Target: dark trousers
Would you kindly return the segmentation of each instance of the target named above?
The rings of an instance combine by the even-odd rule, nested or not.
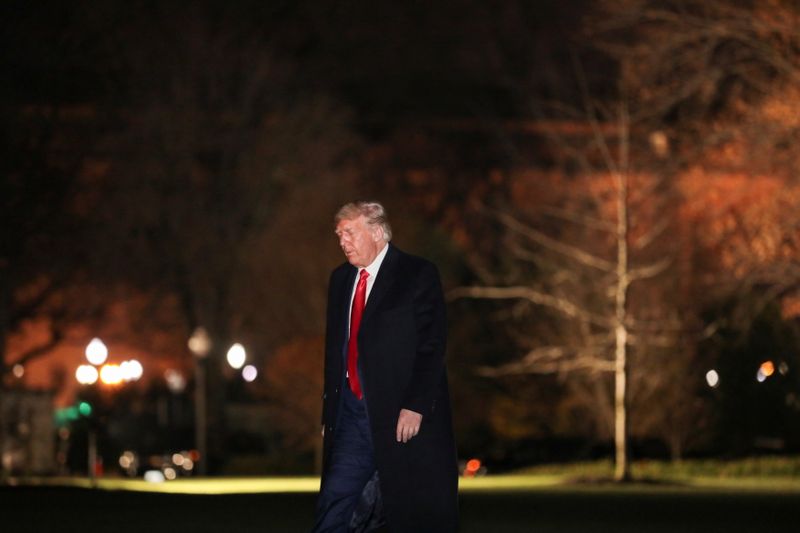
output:
[[[368,483],[376,484],[374,454],[365,402],[357,399],[345,384],[343,388],[343,397],[329,465],[317,504],[316,517],[313,533],[343,533],[351,531],[351,521],[356,508]]]

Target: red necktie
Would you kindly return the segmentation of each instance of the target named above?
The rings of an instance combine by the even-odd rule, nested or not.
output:
[[[360,400],[363,396],[358,374],[357,365],[358,355],[357,338],[366,298],[366,286],[369,273],[364,269],[361,270],[359,279],[356,288],[352,306],[350,325],[350,334],[348,342],[347,355],[347,367],[349,386],[354,395]]]

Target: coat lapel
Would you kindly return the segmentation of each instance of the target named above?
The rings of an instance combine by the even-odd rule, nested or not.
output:
[[[380,268],[376,279],[366,303],[362,320],[362,329],[364,323],[367,323],[374,314],[379,306],[381,301],[395,280],[398,254],[396,249],[389,243],[389,248],[382,264]]]
[[[350,267],[340,288],[340,299],[339,304],[340,312],[338,316],[342,317],[342,323],[340,328],[339,328],[346,342],[348,334],[349,314],[352,295],[353,285],[355,281],[356,274],[358,270],[354,267]]]

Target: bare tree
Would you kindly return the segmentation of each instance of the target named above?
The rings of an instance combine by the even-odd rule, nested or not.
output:
[[[656,213],[635,197],[677,201],[678,179],[702,168],[700,179],[707,180],[710,172],[727,173],[736,168],[772,172],[785,161],[778,173],[790,177],[798,159],[790,157],[798,129],[793,113],[771,95],[792,96],[798,73],[797,8],[792,2],[772,1],[768,6],[717,2],[682,1],[666,3],[633,0],[629,2],[609,2],[588,25],[590,35],[619,71],[622,101],[632,102],[631,109],[618,103],[613,112],[584,98],[583,110],[565,115],[591,128],[592,145],[579,146],[557,140],[556,165],[595,184],[595,197],[583,203],[542,206],[542,190],[529,198],[531,209],[585,228],[583,235],[556,226],[518,208],[526,202],[518,198],[494,216],[505,228],[536,249],[511,242],[503,252],[536,268],[535,282],[511,286],[507,282],[521,280],[520,271],[498,276],[478,260],[474,263],[488,285],[458,289],[453,295],[515,300],[555,310],[571,327],[552,334],[552,322],[545,318],[550,334],[562,342],[541,343],[547,332],[520,334],[522,340],[536,339],[526,357],[485,371],[490,375],[530,372],[614,371],[616,478],[628,476],[625,448],[629,429],[628,403],[636,396],[653,406],[654,395],[670,394],[683,409],[630,409],[641,414],[641,428],[662,433],[676,457],[693,438],[685,431],[687,418],[675,413],[701,412],[692,380],[674,379],[692,367],[696,341],[714,330],[697,326],[701,302],[688,303],[700,286],[687,246],[677,255],[679,239],[693,239],[708,251],[728,249],[738,241],[745,243],[733,257],[741,259],[760,248],[772,257],[791,256],[794,223],[785,235],[736,236],[728,231],[712,244],[675,218],[674,204],[665,217],[642,220],[642,214]],[[771,274],[776,295],[797,284],[791,263],[769,263],[756,270],[735,259],[730,268],[750,272],[745,278],[755,283]],[[569,266],[557,261],[547,270],[541,248],[568,260]],[[559,134],[540,118],[534,129],[553,139]],[[566,291],[552,280],[579,281]],[[754,146],[760,147],[753,156],[742,158]],[[577,274],[585,268],[593,274]]]
[[[624,99],[612,106],[590,99],[585,91],[583,111],[570,110],[563,120],[546,124],[544,130],[554,155],[564,165],[548,172],[523,171],[513,180],[516,196],[507,207],[488,211],[508,232],[503,250],[517,263],[505,277],[491,274],[491,268],[479,267],[475,271],[486,273],[486,285],[454,289],[450,296],[523,301],[522,308],[547,309],[532,332],[521,332],[518,337],[531,347],[525,356],[502,365],[482,369],[484,375],[496,377],[524,373],[569,374],[590,405],[594,404],[599,420],[607,419],[616,448],[616,480],[630,478],[628,457],[632,387],[632,353],[636,352],[638,364],[653,372],[645,357],[658,345],[676,346],[667,331],[678,332],[682,325],[664,297],[664,275],[674,264],[675,247],[665,239],[665,232],[675,228],[674,206],[678,197],[666,164],[649,166],[660,159],[659,132],[649,132],[632,116]],[[659,278],[662,289],[647,290],[647,282]],[[613,384],[606,389],[604,376],[612,376]],[[613,391],[609,403],[605,391]],[[636,292],[636,285],[646,287]]]
[[[661,122],[677,150],[690,163],[684,175],[706,185],[694,191],[714,214],[704,219],[707,230],[701,237],[702,246],[717,253],[723,287],[716,287],[718,292],[742,291],[755,286],[770,287],[762,293],[762,301],[795,299],[800,283],[796,258],[796,195],[799,154],[800,122],[796,104],[800,79],[800,6],[794,1],[743,2],[684,0],[666,3],[644,0],[604,3],[601,19],[590,27],[595,42],[627,65],[623,72],[631,91],[657,121]],[[704,192],[724,189],[744,191],[738,203],[732,198],[715,202],[703,199]]]
[[[291,66],[276,57],[267,37],[256,24],[235,24],[225,20],[226,10],[216,13],[174,13],[158,18],[162,27],[152,27],[148,18],[132,22],[127,31],[140,37],[145,44],[129,51],[126,60],[131,97],[114,111],[122,127],[106,141],[112,164],[103,178],[104,193],[97,205],[104,215],[111,254],[101,257],[112,276],[144,289],[156,299],[176,298],[180,312],[172,328],[187,338],[198,325],[206,328],[214,344],[209,359],[210,423],[222,429],[221,367],[226,350],[234,341],[263,348],[280,343],[287,317],[309,316],[275,298],[292,273],[275,271],[274,265],[287,265],[279,253],[293,254],[289,241],[304,238],[288,228],[282,246],[276,246],[271,228],[291,211],[318,220],[301,202],[308,199],[293,192],[302,183],[314,184],[324,192],[338,182],[348,183],[343,171],[356,141],[349,128],[349,115],[332,100],[318,94],[297,95],[292,84]],[[220,456],[222,431],[213,432],[212,450]],[[294,321],[300,332],[320,333],[321,326],[306,328],[307,321]],[[299,272],[305,260],[316,266],[314,259],[294,256],[293,265]],[[280,317],[272,325],[257,317]],[[322,213],[327,231],[330,209]],[[327,194],[324,201],[337,201],[337,195]]]

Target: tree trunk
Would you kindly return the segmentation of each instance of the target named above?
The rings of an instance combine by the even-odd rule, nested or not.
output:
[[[628,353],[627,304],[627,296],[629,284],[628,236],[629,224],[628,202],[627,145],[628,138],[627,121],[623,111],[620,122],[621,129],[619,167],[615,173],[617,184],[617,283],[615,295],[615,468],[614,481],[624,481],[630,479],[630,469],[628,457],[628,437],[629,433],[628,410],[628,391],[627,387],[628,375],[627,357]]]

